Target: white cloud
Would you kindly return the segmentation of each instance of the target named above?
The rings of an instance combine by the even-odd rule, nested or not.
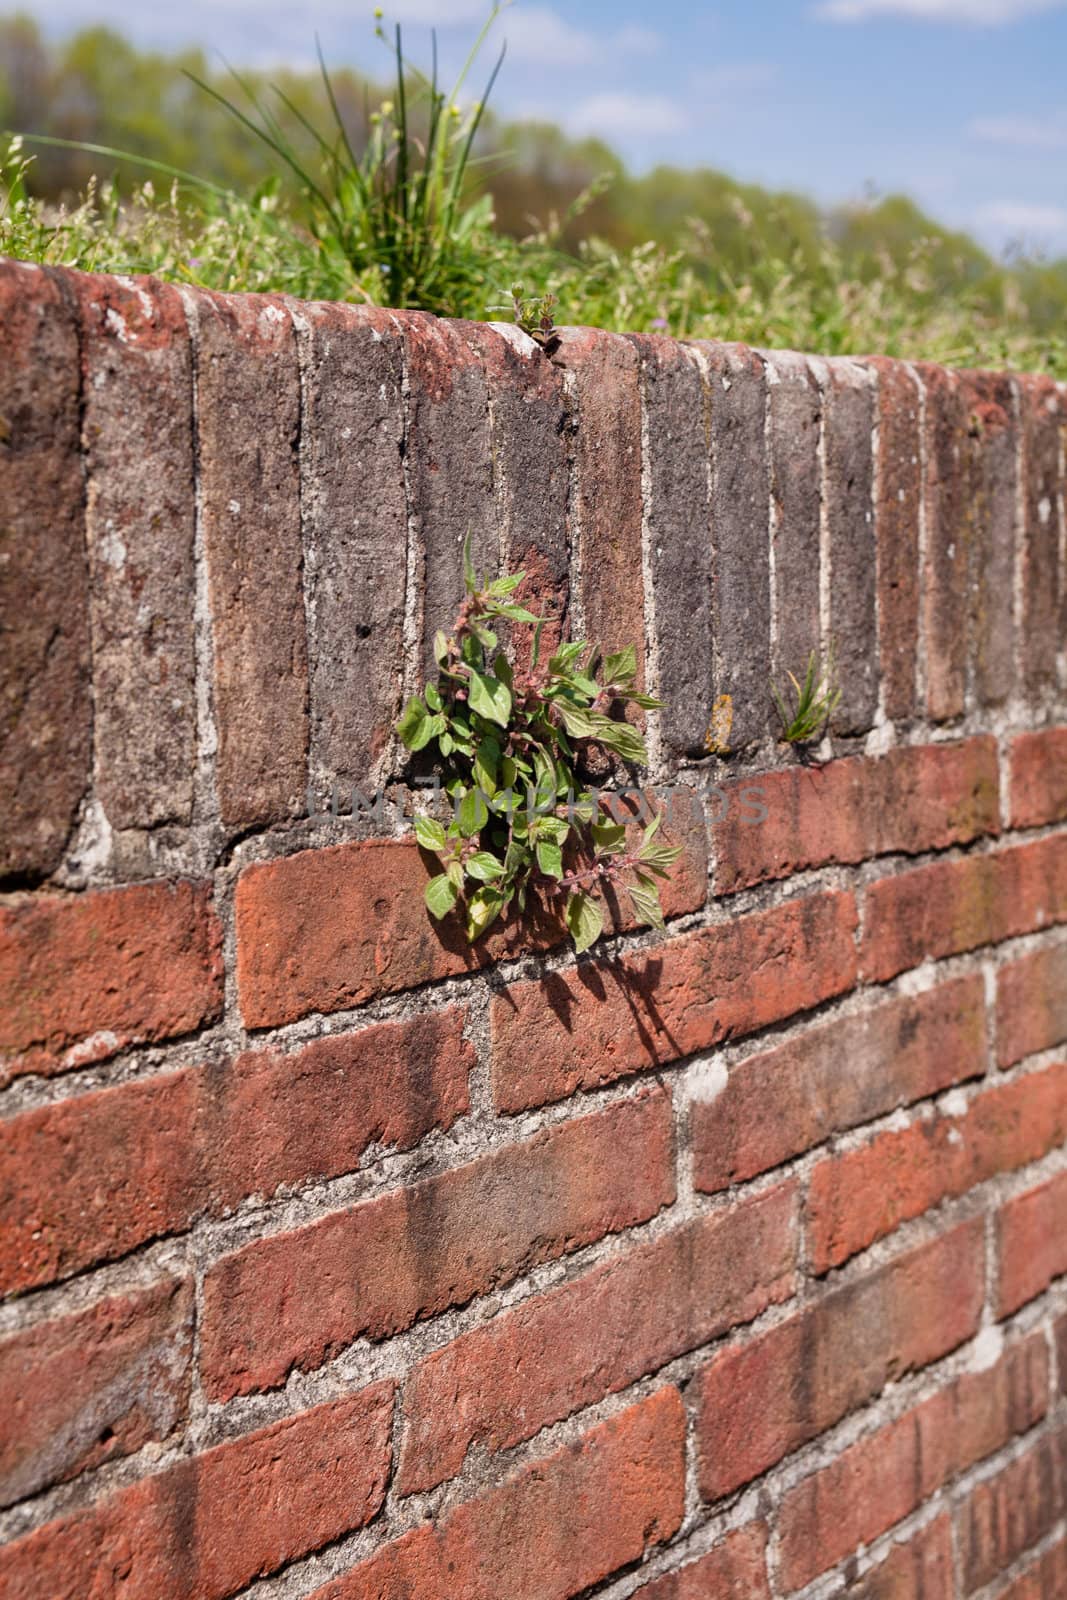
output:
[[[967,133],[974,139],[1030,150],[1050,150],[1067,148],[1067,111],[1044,118],[1009,116],[975,119],[968,126]]]
[[[732,98],[769,87],[779,76],[779,68],[775,63],[760,61],[725,63],[716,67],[699,69],[690,76],[694,90],[714,100]]]
[[[1000,202],[983,205],[974,216],[979,226],[999,231],[1017,238],[1047,238],[1067,234],[1067,209],[1057,204],[1031,204],[1023,202]]]
[[[576,27],[549,7],[519,5],[506,10],[497,25],[500,36],[507,39],[509,54],[517,59],[541,62],[547,73],[554,74],[572,68],[602,64],[612,58],[637,54],[646,55],[660,48],[661,41],[658,35],[646,28],[634,25],[625,26],[615,34],[600,36]],[[413,0],[413,3],[429,3],[429,0]]]
[[[860,22],[879,17],[894,17],[936,23],[952,23],[977,26],[998,26],[1020,21],[1027,17],[1062,8],[1067,0],[822,0],[814,9],[814,15],[823,20],[838,22]]]
[[[566,125],[573,134],[584,135],[619,136],[637,134],[651,136],[680,133],[688,124],[676,100],[664,96],[623,91],[607,91],[593,95],[568,111],[565,116]]]

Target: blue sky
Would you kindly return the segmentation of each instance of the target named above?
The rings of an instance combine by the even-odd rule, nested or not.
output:
[[[942,221],[965,227],[999,250],[1016,241],[1050,253],[1067,253],[1067,0],[752,0],[748,3],[629,0],[515,0],[495,24],[510,50],[493,102],[501,114],[545,116],[578,133],[599,133],[639,171],[659,161],[715,166],[745,179],[804,191],[825,202],[859,198],[871,185],[879,192],[906,191]],[[382,70],[382,47],[373,38],[372,7],[349,0],[184,0],[180,6],[147,6],[123,0],[42,0],[27,7],[51,35],[103,19],[116,24],[140,45],[160,47],[196,43],[244,63],[308,62],[317,29],[329,60]],[[394,0],[385,16],[403,22],[416,56],[436,24],[446,64],[456,63],[487,10],[486,0]]]

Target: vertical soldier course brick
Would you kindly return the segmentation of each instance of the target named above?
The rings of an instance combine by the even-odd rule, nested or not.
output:
[[[1060,618],[1059,595],[1061,582],[1060,531],[1061,504],[1060,457],[1064,427],[1065,403],[1057,385],[1050,378],[1025,376],[1017,378],[1023,437],[1023,492],[1021,661],[1022,687],[1032,698],[1055,685]]]
[[[829,551],[829,643],[833,644],[841,697],[831,721],[836,732],[847,733],[865,732],[874,720],[878,697],[878,665],[876,619],[876,554],[873,499],[872,433],[875,414],[874,379],[861,365],[847,360],[832,360],[819,364],[824,374],[824,480],[825,514]]]
[[[334,780],[347,779],[365,788],[389,747],[400,702],[404,664],[403,634],[407,569],[408,517],[404,478],[403,337],[389,312],[345,305],[307,305],[294,310],[303,370],[304,411],[301,444],[301,499],[304,529],[310,664],[311,778],[320,804],[331,792]]]
[[[972,510],[967,494],[967,454],[969,447],[969,418],[967,398],[956,375],[940,367],[924,364],[917,367],[925,392],[925,534],[923,630],[925,649],[926,711],[934,721],[958,716],[964,711],[967,682],[967,619],[970,613]]]
[[[666,703],[659,717],[665,741],[672,756],[702,756],[714,696],[711,547],[708,524],[708,397],[705,377],[693,353],[673,341],[646,336],[631,339],[640,357],[647,436],[647,485],[650,565],[659,671],[658,692]]]
[[[1010,697],[1015,686],[1015,647],[1013,605],[1016,536],[1019,444],[1012,381],[1004,375],[965,372],[959,376],[960,391],[967,415],[964,470],[971,536],[968,627],[970,654],[970,682],[978,704],[997,707]]]
[[[307,654],[303,598],[298,445],[300,429],[300,382],[291,314],[278,298],[199,294],[190,300],[197,351],[197,414],[201,513],[214,646],[213,698],[218,741],[216,777],[222,822],[236,828],[272,823],[301,813],[305,803],[307,764]]]
[[[772,651],[774,679],[781,683],[789,671],[802,678],[810,653],[820,647],[820,564],[822,493],[820,456],[823,404],[821,392],[805,357],[788,352],[768,352],[764,354],[769,390],[771,492],[774,509],[772,536],[774,563],[775,634]]]
[[[920,430],[921,391],[913,372],[902,363],[878,357],[866,363],[876,372],[878,401],[877,497],[875,510],[879,653],[884,714],[891,720],[912,718],[916,709],[916,664],[919,636],[919,534],[923,487]]]
[[[46,875],[57,866],[88,780],[90,760],[89,626],[84,521],[84,487],[80,455],[78,334],[66,281],[19,262],[0,261],[0,616],[0,817],[0,878]]]
[[[109,824],[118,830],[190,821],[196,760],[194,609],[194,530],[195,518],[192,367],[191,343],[180,292],[171,284],[90,276],[73,277],[81,307],[84,396],[83,434],[88,480],[86,521],[90,562],[96,790]]]

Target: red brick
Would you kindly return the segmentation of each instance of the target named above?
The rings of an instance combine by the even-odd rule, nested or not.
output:
[[[756,1477],[878,1394],[887,1382],[940,1358],[976,1333],[984,1296],[984,1231],[980,1218],[892,1261],[859,1280],[833,1292],[789,1320],[713,1359],[696,1378],[701,1493],[707,1501],[716,1500]]]
[[[639,1561],[647,1547],[668,1540],[680,1525],[684,1506],[685,1413],[678,1390],[667,1387],[598,1426],[570,1445],[521,1469],[490,1494],[454,1507],[435,1522],[427,1522],[313,1594],[311,1600],[463,1600],[499,1600],[500,1595],[521,1595],[523,1600],[564,1600],[583,1592],[622,1567]]]
[[[852,987],[855,971],[853,939],[855,907],[852,895],[832,893],[799,900],[677,938],[642,955],[546,974],[542,979],[516,984],[492,1001],[493,1087],[497,1109],[512,1111],[545,1103],[696,1052],[808,1009]]]
[[[1067,1316],[1058,1318],[1054,1325],[1054,1330],[1057,1354],[1057,1364],[1059,1379],[1059,1389],[1061,1394],[1067,1394]]]
[[[198,504],[203,540],[214,652],[213,707],[218,737],[216,784],[222,821],[233,828],[248,828],[303,814],[306,807],[308,733],[307,700],[307,648],[302,577],[301,497],[298,453],[301,401],[300,378],[291,313],[279,296],[192,295],[197,345]]]
[[[1067,920],[1067,835],[1060,835],[991,854],[935,863],[873,883],[868,889],[861,971],[867,981],[882,982],[930,957],[942,957],[975,949]]]
[[[1000,1317],[1007,1316],[1045,1290],[1053,1280],[1067,1271],[1067,1175],[1059,1175],[1005,1202],[998,1216],[998,1236],[1000,1275],[998,1304]]]
[[[196,760],[197,711],[195,682],[194,551],[196,492],[194,463],[192,349],[180,290],[150,278],[129,279],[77,273],[67,279],[78,299],[81,319],[87,540],[90,569],[95,790],[109,823],[117,830],[191,821]]]
[[[212,1202],[217,1207],[232,1206],[252,1194],[271,1195],[281,1184],[294,1185],[351,1172],[371,1142],[409,1150],[433,1128],[446,1129],[469,1110],[468,1075],[476,1061],[473,1047],[462,1039],[467,1013],[463,1008],[448,1008],[403,1021],[375,1024],[356,1033],[323,1037],[287,1056],[274,1048],[248,1052],[218,1069],[208,1068],[202,1141],[205,1157],[210,1156]]]
[[[881,1133],[865,1146],[822,1160],[811,1174],[807,1211],[812,1266],[816,1273],[823,1273],[948,1197],[961,1195],[974,1186],[1040,1158],[1067,1139],[1067,1064],[996,1087],[974,1099],[962,1115],[939,1113],[903,1129]]]
[[[849,359],[832,359],[818,364],[824,373],[823,480],[824,517],[829,546],[829,637],[833,641],[841,695],[830,722],[834,730],[843,733],[866,731],[873,723],[878,697],[878,663],[876,624],[876,554],[873,497],[873,464],[872,442],[875,417],[873,385],[869,371]]]
[[[997,1600],[1052,1600],[1067,1593],[1067,1541],[1060,1541],[1049,1549],[1011,1583],[999,1596]]]
[[[1059,594],[1060,590],[1060,463],[1066,411],[1057,386],[1050,378],[1034,375],[1018,377],[1023,440],[1022,608],[1020,634],[1023,687],[1035,695],[1056,685],[1057,653],[1060,642]]]
[[[197,1074],[186,1071],[91,1093],[26,1113],[6,1123],[0,1167],[0,1292],[23,1290],[64,1277],[95,1263],[119,1258],[150,1239],[187,1228],[201,1197],[195,1155]]]
[[[785,1589],[800,1588],[863,1545],[869,1543],[919,1507],[924,1500],[964,1470],[1007,1444],[1015,1434],[1028,1431],[1046,1414],[1048,1393],[1047,1349],[1042,1333],[1015,1347],[989,1372],[965,1375],[891,1425],[861,1439],[828,1466],[809,1475],[782,1497],[778,1517],[780,1574]]]
[[[13,901],[0,910],[0,1051],[5,1055],[0,1074],[5,1079],[22,1072],[55,1072],[107,1058],[133,1042],[175,1038],[219,1017],[222,1006],[221,930],[213,909],[210,884],[162,881],[115,890],[100,890],[69,897],[51,895]]]
[[[968,432],[968,408],[958,375],[940,367],[921,363],[917,369],[925,389],[925,439],[926,465],[924,499],[926,536],[923,569],[923,633],[925,648],[927,714],[936,721],[963,713],[967,683],[967,617],[970,561],[973,535],[965,460]]]
[[[1067,1043],[1067,945],[1061,944],[1036,950],[1000,968],[997,975],[997,1057],[999,1065],[1006,1068],[1029,1055]]]
[[[439,864],[409,838],[343,844],[249,866],[239,877],[236,896],[238,989],[243,1017],[248,1027],[274,1026],[317,1012],[327,1013],[359,1005],[375,995],[394,992],[480,968],[491,961],[553,946],[568,937],[556,899],[531,905],[525,918],[517,916],[472,947],[456,917],[437,923],[427,913],[422,891]],[[682,846],[683,854],[663,887],[662,904],[667,917],[703,907],[707,895],[706,840],[700,800],[686,796],[672,800],[663,839]],[[605,900],[605,925],[619,931],[636,926],[626,894]]]
[[[364,1525],[376,1514],[384,1498],[389,1469],[393,1384],[384,1381],[352,1397],[327,1403],[179,1463],[162,1474],[142,1480],[91,1507],[66,1515],[0,1551],[0,1597],[17,1600],[85,1600],[87,1576],[95,1574],[92,1592],[142,1600],[222,1600],[248,1584]]]
[[[787,1185],[726,1214],[701,1219],[636,1249],[469,1332],[421,1361],[409,1380],[405,1396],[405,1431],[397,1479],[400,1494],[428,1489],[459,1471],[469,1446],[476,1441],[493,1450],[508,1449],[548,1425],[619,1389],[788,1297],[795,1291],[795,1187]]]
[[[894,1546],[887,1558],[843,1591],[849,1600],[955,1600],[952,1542],[949,1517],[943,1515],[914,1536],[910,1541]]]
[[[301,433],[301,509],[304,523],[310,671],[311,780],[321,803],[335,780],[348,780],[368,792],[391,745],[404,679],[403,623],[407,569],[408,512],[404,480],[403,336],[396,318],[378,307],[305,303],[296,315],[303,357],[303,419]]]
[[[918,655],[919,607],[919,532],[922,489],[919,388],[911,371],[900,362],[876,358],[869,363],[878,378],[878,441],[875,512],[879,650],[885,715],[891,720],[910,719],[916,708],[915,668]]]
[[[150,1439],[164,1439],[186,1416],[192,1347],[193,1299],[191,1282],[169,1279],[149,1287],[97,1301],[86,1310],[34,1326],[0,1342],[0,1412],[8,1418],[6,1437],[0,1442],[0,1504],[7,1505],[141,1447]]]
[[[730,1534],[706,1556],[633,1591],[642,1600],[770,1600],[766,1568],[767,1528],[761,1523],[752,1523]]]
[[[0,261],[0,557],[4,576],[0,591],[0,722],[4,735],[4,758],[0,771],[0,879],[41,876],[58,866],[87,784],[91,755],[90,651],[83,470],[80,439],[78,331],[66,278],[24,262]]]
[[[206,1276],[202,1353],[204,1384],[216,1399],[282,1384],[293,1367],[317,1367],[362,1334],[376,1340],[513,1279],[536,1264],[648,1219],[674,1198],[670,1096],[658,1089],[594,1115],[547,1129],[528,1141],[292,1231],[268,1236],[220,1260]]]
[[[634,645],[637,652],[639,687],[643,682],[645,624],[642,546],[642,413],[637,352],[625,337],[599,330],[565,329],[554,361],[573,375],[577,398],[576,471],[584,633],[610,651]]]
[[[961,452],[966,489],[970,547],[967,630],[970,643],[970,684],[979,705],[1001,706],[1015,689],[1015,619],[1009,598],[1014,592],[1019,453],[1013,380],[1005,373],[968,372],[959,374],[961,396],[967,408],[967,431]]]
[[[998,1474],[978,1485],[957,1515],[957,1542],[964,1595],[970,1595],[1007,1569],[1023,1552],[1046,1536],[1067,1513],[1067,1430],[1062,1429],[1043,1438]]]
[[[944,745],[903,747],[877,758],[850,758],[815,767],[797,766],[758,776],[767,818],[757,825],[745,819],[743,806],[733,803],[739,789],[752,786],[752,779],[734,780],[722,786],[730,802],[724,819],[712,826],[716,892],[725,893],[807,869],[838,863],[856,863],[885,853],[920,853],[966,843],[999,829],[996,739],[984,736]]]
[[[887,1004],[815,1027],[786,1043],[743,1060],[731,1068],[726,1086],[713,1100],[691,1104],[690,1125],[696,1187],[709,1193],[744,1181],[799,1154],[833,1135],[983,1073],[987,1064],[984,986],[980,975],[950,981],[918,996],[896,998]]]
[[[1035,827],[1067,819],[1067,728],[1061,727],[1018,735],[1010,744],[1010,805],[1012,826],[1018,828]]]

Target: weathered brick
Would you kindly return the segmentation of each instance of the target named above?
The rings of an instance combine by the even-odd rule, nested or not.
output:
[[[1056,384],[1049,378],[1032,375],[1017,378],[1023,437],[1022,606],[1020,636],[1023,688],[1033,696],[1055,686],[1060,638],[1059,618],[1060,558],[1060,456],[1064,406]]]
[[[428,1489],[459,1471],[469,1446],[476,1441],[493,1451],[510,1448],[550,1424],[615,1391],[790,1296],[795,1288],[795,1188],[786,1184],[769,1195],[741,1204],[726,1215],[702,1218],[613,1260],[560,1288],[526,1302],[426,1357],[409,1379],[405,1397],[405,1431],[396,1483],[401,1494]]]
[[[812,1473],[782,1497],[778,1514],[780,1576],[786,1590],[798,1589],[912,1513],[937,1489],[1041,1420],[1047,1408],[1047,1351],[1042,1334],[1014,1347],[990,1372],[966,1375],[890,1425],[861,1439],[826,1467]]]
[[[899,997],[886,1004],[815,1028],[784,1044],[741,1061],[731,1069],[727,1084],[713,1100],[692,1104],[690,1120],[695,1185],[710,1193],[758,1175],[845,1130],[984,1073],[987,1063],[984,987],[980,975],[954,980],[916,997]]]
[[[377,1340],[514,1278],[535,1265],[651,1217],[674,1197],[670,1098],[659,1089],[595,1115],[550,1128],[522,1144],[495,1151],[471,1163],[289,1232],[269,1236],[223,1258],[207,1274],[202,1342],[203,1379],[209,1392],[218,1399],[283,1383],[292,1367],[316,1367],[362,1334]]]
[[[573,424],[562,373],[535,342],[510,323],[486,329],[474,324],[465,327],[465,336],[482,361],[487,376],[498,524],[503,544],[502,564],[506,571],[527,573],[519,598],[535,614],[548,619],[542,635],[542,655],[545,660],[564,633],[570,607],[570,543],[569,510]],[[517,664],[528,665],[532,643],[527,630],[517,629],[512,641]]]
[[[878,411],[877,496],[875,508],[879,654],[884,714],[892,721],[909,719],[916,711],[916,668],[919,634],[919,539],[922,474],[920,427],[920,392],[914,373],[902,363],[877,357],[867,363],[877,374]]]
[[[1061,727],[1019,734],[1010,744],[1011,784],[1010,805],[1012,826],[1018,828],[1035,827],[1067,819],[1067,728]]]
[[[85,1310],[34,1326],[0,1342],[0,1408],[9,1421],[0,1448],[0,1504],[9,1504],[138,1449],[149,1440],[166,1438],[184,1419],[188,1399],[193,1323],[192,1282],[168,1279],[148,1287],[98,1300]]]
[[[710,1502],[730,1493],[837,1423],[845,1414],[878,1394],[885,1384],[948,1353],[977,1332],[984,1296],[984,1231],[980,1217],[886,1264],[864,1278],[835,1291],[772,1330],[728,1350],[711,1361],[696,1378],[701,1494]]]
[[[395,316],[403,334],[407,383],[407,432],[405,449],[412,521],[416,540],[415,585],[421,601],[421,676],[432,677],[437,673],[432,646],[435,629],[450,631],[464,597],[463,546],[469,536],[471,558],[477,573],[495,576],[500,563],[500,538],[496,515],[487,379],[483,364],[465,336],[468,324],[440,320],[420,312],[405,312]]]
[[[203,294],[190,297],[197,347],[197,416],[200,508],[214,650],[213,707],[218,739],[216,781],[222,821],[236,829],[267,824],[300,814],[305,808],[307,765],[307,652],[302,585],[301,507],[298,454],[301,396],[295,339],[289,310],[277,297]]]
[[[1067,1428],[1041,1438],[1032,1448],[993,1477],[978,1485],[957,1515],[957,1542],[964,1595],[970,1595],[1008,1568],[1023,1552],[1046,1536],[1067,1513]]]
[[[925,648],[926,712],[934,721],[959,716],[964,711],[967,680],[967,618],[969,610],[969,579],[973,531],[966,470],[968,431],[968,406],[957,375],[941,367],[922,363],[917,369],[925,389],[925,551],[923,565],[923,640]]]
[[[332,1401],[191,1458],[154,1477],[145,1478],[84,1511],[76,1511],[7,1546],[0,1554],[0,1596],[15,1600],[82,1600],[91,1574],[93,1594],[122,1594],[124,1600],[223,1600],[248,1584],[364,1525],[376,1514],[384,1498],[389,1468],[393,1384],[385,1381],[346,1399]]]
[[[868,981],[882,982],[928,958],[957,954],[1067,921],[1067,834],[989,854],[932,864],[872,883],[868,889],[861,972]]]
[[[315,1181],[352,1171],[371,1142],[408,1150],[433,1128],[446,1129],[469,1109],[468,1075],[475,1062],[474,1048],[461,1037],[468,1013],[462,1008],[450,1008],[401,1021],[375,1024],[356,1033],[323,1037],[288,1055],[272,1048],[247,1052],[222,1067],[207,1069],[201,1150],[210,1167],[210,1196],[215,1207],[231,1206],[253,1194],[271,1195],[280,1185]]]
[[[869,1144],[823,1159],[811,1174],[807,1210],[812,1268],[823,1273],[948,1197],[959,1196],[977,1184],[1041,1158],[1067,1138],[1067,1064],[999,1086],[977,1097],[960,1116],[945,1112],[878,1135]]]
[[[309,626],[311,779],[320,803],[336,779],[358,783],[367,791],[367,779],[388,749],[401,695],[408,516],[404,479],[403,339],[394,317],[373,307],[302,304],[295,312],[303,364],[304,414],[301,436],[301,484]]]
[[[0,1294],[23,1290],[67,1276],[93,1263],[119,1258],[148,1240],[187,1227],[200,1197],[195,1160],[196,1073],[183,1071],[80,1096],[25,1113],[7,1123],[0,1161]]]
[[[576,441],[577,503],[583,633],[609,651],[635,645],[641,686],[642,682],[645,631],[642,550],[642,416],[638,354],[627,338],[600,330],[564,329],[554,360],[570,373],[576,396]]]
[[[90,566],[96,792],[112,828],[146,828],[165,822],[189,822],[191,815],[196,744],[194,609],[194,520],[195,512],[192,355],[180,291],[151,279],[124,280],[96,275],[71,276],[81,307],[84,414],[82,428],[88,478],[86,522]]]
[[[438,862],[409,839],[372,840],[309,851],[247,868],[239,878],[236,895],[238,989],[243,1016],[248,1027],[273,1026],[319,1011],[331,1012],[359,1005],[374,995],[393,992],[482,967],[488,962],[554,946],[567,938],[560,897],[532,897],[525,917],[517,915],[471,947],[456,916],[435,923],[426,910],[422,893]],[[699,796],[672,796],[660,838],[682,846],[683,853],[663,887],[662,906],[667,917],[702,908],[707,896],[706,835]],[[601,895],[607,929],[621,931],[637,925],[628,897],[610,889]],[[616,815],[623,820],[628,806],[620,803]]]
[[[647,507],[650,567],[659,669],[658,692],[666,703],[659,719],[665,742],[674,756],[702,756],[714,693],[712,617],[712,556],[709,532],[708,392],[706,380],[692,351],[674,341],[652,336],[634,336],[632,341],[640,356],[647,440]]]
[[[1000,1210],[997,1221],[997,1232],[1000,1265],[998,1303],[1000,1316],[1007,1316],[1045,1290],[1052,1281],[1067,1271],[1067,1175],[1059,1175],[1007,1201]]]
[[[771,664],[775,681],[781,683],[789,671],[801,677],[812,651],[820,646],[820,533],[822,498],[820,447],[823,408],[822,393],[804,357],[787,352],[763,352],[768,384],[771,491],[774,514],[771,527],[775,623]]]
[[[766,1566],[767,1531],[763,1523],[752,1523],[730,1534],[706,1556],[637,1589],[634,1593],[642,1600],[770,1600]]]
[[[999,829],[999,785],[996,740],[988,735],[949,744],[897,748],[878,758],[855,757],[829,762],[818,767],[796,766],[758,776],[767,818],[755,825],[734,798],[752,779],[732,780],[721,786],[728,800],[723,819],[712,826],[716,892],[726,893],[798,871],[838,863],[856,863],[885,853],[920,853],[966,843]]]
[[[833,893],[796,901],[678,938],[639,955],[547,974],[512,986],[492,999],[493,1091],[498,1110],[513,1111],[554,1100],[694,1053],[808,1009],[850,988],[854,980],[855,905],[850,895]]]
[[[23,263],[0,260],[0,568],[0,632],[5,644],[0,656],[0,809],[4,822],[0,844],[0,878],[46,875],[58,865],[87,783],[91,750],[88,599],[84,525],[84,489],[79,436],[79,361],[77,328],[65,280]]]
[[[979,705],[999,706],[1012,694],[1015,684],[1015,647],[1013,606],[1018,464],[1018,443],[1012,382],[1005,374],[963,373],[959,375],[960,395],[967,412],[967,430],[964,442],[968,511],[971,533],[968,626],[970,649],[970,680]]]
[[[1045,1552],[1001,1593],[997,1600],[1046,1600],[1067,1593],[1067,1541],[1061,1540]]]
[[[878,697],[878,666],[876,620],[876,558],[873,497],[873,457],[874,395],[871,375],[856,363],[841,359],[819,363],[826,376],[824,387],[824,480],[825,514],[829,543],[829,635],[833,645],[841,697],[831,720],[835,732],[850,733],[866,731],[874,720]]]
[[[648,1547],[666,1541],[680,1526],[684,1505],[685,1414],[677,1389],[667,1387],[599,1425],[570,1445],[521,1469],[488,1495],[456,1506],[435,1522],[427,1522],[312,1594],[311,1600],[441,1600],[497,1600],[500,1595],[521,1594],[524,1600],[570,1600],[627,1564],[638,1562]]]
[[[1028,1055],[1067,1043],[1067,944],[1059,944],[1034,951],[1000,968],[997,975],[997,1059],[1000,1066],[1009,1067]]]
[[[885,1560],[850,1584],[844,1592],[848,1600],[956,1600],[950,1518],[943,1516],[929,1524],[907,1542],[895,1545]]]
[[[73,897],[49,896],[12,901],[0,910],[0,969],[2,1077],[28,1071],[55,1072],[103,1059],[135,1041],[165,1039],[191,1031],[220,1015],[222,1003],[221,931],[211,903],[211,885],[182,880],[87,892]]]
[[[739,345],[696,344],[709,374],[710,400],[712,593],[712,624],[715,696],[730,695],[733,717],[731,745],[737,749],[765,738],[773,718],[768,686],[770,673],[770,484],[766,442],[767,385],[763,362],[755,352]]]

